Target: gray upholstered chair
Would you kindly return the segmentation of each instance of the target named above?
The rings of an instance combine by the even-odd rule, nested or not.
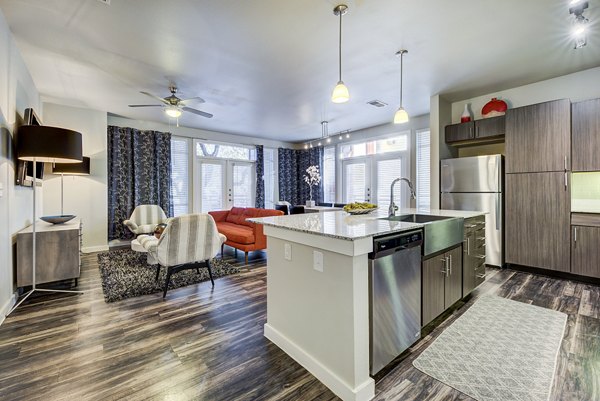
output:
[[[149,263],[158,263],[157,280],[161,266],[167,267],[167,272],[163,294],[163,298],[165,297],[169,286],[171,275],[180,271],[188,269],[195,269],[199,272],[199,267],[206,267],[213,286],[214,282],[211,267],[211,259],[217,255],[222,245],[226,240],[225,235],[219,233],[213,217],[208,214],[190,214],[169,219],[167,225],[159,240],[153,235],[140,235],[137,240],[149,253]]]
[[[124,220],[123,223],[130,231],[136,235],[153,233],[157,225],[163,223],[167,223],[168,219],[165,213],[161,207],[157,205],[139,205],[134,210],[131,216],[128,220]]]

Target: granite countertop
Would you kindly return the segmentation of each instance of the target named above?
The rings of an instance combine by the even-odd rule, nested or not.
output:
[[[381,219],[387,217],[387,211],[377,210],[370,214],[353,216],[343,211],[290,215],[248,219],[248,221],[269,226],[346,240],[353,240],[396,232],[400,232],[423,227],[423,224],[385,220]],[[398,215],[412,214],[416,213],[439,216],[466,218],[484,215],[484,212],[470,212],[450,210],[428,210],[402,209],[395,214]]]

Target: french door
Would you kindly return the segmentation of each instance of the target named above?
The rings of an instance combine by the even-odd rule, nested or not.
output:
[[[360,157],[344,160],[342,164],[343,182],[343,198],[345,203],[358,202],[369,202],[377,204],[381,210],[387,210],[390,204],[390,187],[394,179],[402,177],[411,178],[407,159],[396,155],[374,155],[365,157]],[[394,199],[397,206],[405,208],[409,206],[409,200],[410,192],[405,183],[400,182],[395,185],[394,192]]]
[[[209,159],[200,159],[196,162],[195,175],[194,211],[202,213],[218,210],[226,210],[232,207],[253,207],[255,195],[255,182],[254,163],[248,162],[227,160]]]

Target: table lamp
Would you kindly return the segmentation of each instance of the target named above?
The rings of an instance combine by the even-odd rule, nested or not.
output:
[[[25,125],[18,129],[17,146],[17,157],[21,160],[33,162],[33,171],[36,172],[36,162],[67,163],[82,163],[82,135],[78,132],[61,128],[47,126]],[[37,291],[42,292],[81,293],[83,291],[64,290],[44,289],[36,287],[36,174],[33,174],[33,212],[32,235],[32,289],[23,296],[7,314],[7,317],[32,294]]]
[[[61,215],[64,215],[64,176],[90,175],[90,158],[84,156],[82,163],[54,163],[52,170],[52,174],[61,174]]]

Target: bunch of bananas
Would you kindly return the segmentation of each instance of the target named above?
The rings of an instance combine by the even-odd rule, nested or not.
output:
[[[355,210],[372,209],[377,208],[377,205],[375,204],[370,203],[366,202],[359,202],[355,203],[351,203],[344,206],[344,211],[349,212]]]

